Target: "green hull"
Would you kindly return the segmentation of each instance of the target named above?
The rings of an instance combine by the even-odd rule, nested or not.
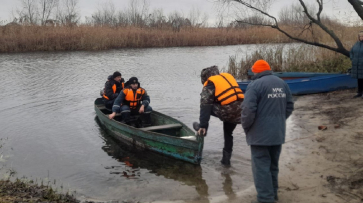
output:
[[[146,128],[136,128],[119,122],[117,118],[110,120],[108,116],[111,112],[105,108],[101,97],[95,100],[95,108],[96,114],[100,122],[107,131],[109,131],[112,136],[118,140],[131,145],[156,152],[178,159],[195,164],[200,164],[202,157],[202,153],[204,140],[203,137],[196,136],[194,131],[193,131],[184,124],[175,119],[155,111],[151,112],[152,127]],[[170,128],[166,127],[170,125]]]

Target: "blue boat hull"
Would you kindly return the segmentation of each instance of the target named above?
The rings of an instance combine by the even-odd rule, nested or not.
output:
[[[321,76],[330,76],[340,74],[342,73],[327,73],[309,72],[273,72],[274,75],[283,79],[283,80],[287,80],[303,78],[307,78]],[[250,80],[253,75],[254,75],[252,71],[249,70],[248,73],[248,77]]]
[[[326,75],[295,79],[285,81],[288,85],[293,95],[299,95],[319,93],[328,92],[339,90],[350,89],[357,87],[357,80],[353,78],[346,74],[330,74]],[[246,92],[247,85],[251,82],[247,81],[245,82],[238,82],[239,85],[243,92]]]

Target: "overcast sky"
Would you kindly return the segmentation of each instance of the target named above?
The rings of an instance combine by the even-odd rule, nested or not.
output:
[[[149,11],[162,8],[165,16],[174,11],[179,11],[186,17],[193,8],[199,10],[202,14],[206,14],[208,17],[208,22],[210,26],[214,25],[218,18],[218,14],[223,10],[224,16],[234,16],[232,10],[225,9],[220,9],[223,8],[220,4],[216,3],[216,0],[148,0],[150,7]],[[328,15],[342,21],[348,21],[357,20],[357,16],[351,5],[349,4],[347,0],[324,0],[324,8],[323,12]],[[112,1],[116,8],[116,10],[123,10],[128,8],[130,0],[79,0],[78,4],[78,8],[83,20],[85,16],[91,16],[99,7],[107,2]],[[0,0],[0,21],[4,21],[8,22],[13,20],[12,12],[16,13],[15,11],[21,8],[21,0]],[[277,16],[279,10],[285,6],[289,5],[293,2],[298,3],[298,0],[275,0],[273,5],[270,10],[270,13]],[[305,0],[306,2],[310,2],[316,5],[316,0]],[[4,24],[4,22],[0,22],[0,24]]]

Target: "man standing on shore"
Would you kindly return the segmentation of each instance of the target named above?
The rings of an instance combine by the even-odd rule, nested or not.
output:
[[[245,98],[242,104],[241,123],[246,135],[247,142],[251,147],[251,159],[254,182],[257,192],[257,200],[252,203],[271,203],[278,200],[277,192],[278,190],[278,175],[279,169],[278,164],[282,145],[285,141],[286,125],[286,120],[291,114],[294,108],[291,92],[287,84],[281,79],[273,75],[269,65],[265,60],[257,60],[252,68],[253,76],[252,81],[248,86],[245,93]]]

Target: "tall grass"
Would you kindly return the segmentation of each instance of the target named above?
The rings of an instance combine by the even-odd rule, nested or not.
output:
[[[15,52],[38,51],[93,50],[100,50],[122,48],[166,47],[187,46],[219,46],[224,45],[249,44],[275,42],[276,43],[288,42],[291,41],[276,31],[266,28],[235,29],[217,28],[183,28],[179,32],[175,32],[171,29],[159,29],[131,27],[103,27],[89,26],[71,27],[61,26],[57,27],[43,26],[26,26],[14,25],[12,26],[4,26],[0,27],[0,52]]]
[[[170,27],[158,28],[144,27],[146,28],[129,26],[125,27],[94,26],[88,25],[72,26],[47,26],[10,24],[12,25],[0,26],[0,53],[9,52],[48,51],[89,50],[99,50],[123,48],[169,47],[188,46],[217,46],[243,44],[282,43],[292,42],[292,40],[276,30],[268,27],[226,28],[210,28],[182,27],[180,31],[176,32]],[[357,27],[347,27],[341,26],[336,33],[346,47],[357,39],[357,32],[363,28]],[[317,29],[314,37],[307,35],[307,39],[314,40],[318,40],[322,42],[332,42],[331,38]],[[297,35],[301,32],[295,28],[286,26],[282,28]]]
[[[300,44],[296,44],[296,46],[279,45],[269,48],[261,48],[250,55],[247,55],[238,61],[236,56],[230,56],[227,71],[239,79],[248,79],[248,71],[257,60],[261,59],[265,60],[269,63],[272,70],[276,72],[327,72],[331,73],[338,72],[346,72],[350,67],[350,59],[347,57],[332,51],[326,49]]]

